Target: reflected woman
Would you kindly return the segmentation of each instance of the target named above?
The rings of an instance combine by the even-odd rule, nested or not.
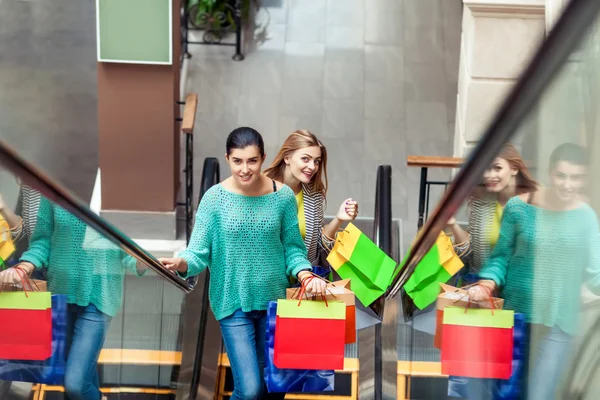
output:
[[[483,186],[477,188],[473,196],[469,199],[468,208],[468,226],[466,231],[452,218],[448,223],[457,244],[456,254],[461,254],[465,267],[461,273],[461,277],[466,284],[472,283],[477,280],[477,275],[489,257],[491,252],[498,240],[502,216],[507,202],[513,197],[519,195],[527,196],[538,189],[539,185],[532,177],[521,156],[515,147],[511,144],[505,144],[500,153],[483,175]]]
[[[489,259],[479,273],[478,285],[468,290],[474,301],[486,301],[492,291],[498,290],[505,301],[505,308],[525,315],[530,332],[529,357],[527,380],[529,399],[554,399],[564,367],[568,362],[570,345],[577,332],[582,286],[584,282],[594,294],[600,294],[600,235],[596,213],[582,198],[581,193],[588,170],[588,155],[585,149],[575,144],[567,143],[555,149],[550,158],[549,169],[550,186],[531,194],[522,194],[509,200],[506,205],[497,243]]]

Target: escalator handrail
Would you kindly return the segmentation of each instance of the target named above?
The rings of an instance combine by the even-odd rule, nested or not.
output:
[[[153,256],[139,246],[135,242],[112,225],[96,214],[84,203],[78,199],[66,189],[50,178],[39,169],[23,159],[18,153],[7,145],[4,141],[0,140],[0,164],[10,171],[24,183],[34,188],[44,196],[71,213],[117,245],[127,253],[153,270],[165,280],[184,292],[188,293],[194,288],[191,284],[168,270]]]
[[[205,338],[206,336],[208,311],[209,305],[208,297],[209,293],[209,270],[205,269],[205,276],[200,314],[200,320],[197,340],[189,395],[187,400],[196,400],[199,388]],[[213,157],[205,158],[203,169],[198,204],[199,205],[202,198],[208,189],[220,182],[220,165],[218,159]]]
[[[566,7],[564,12],[512,90],[487,128],[478,144],[461,169],[415,241],[406,260],[403,264],[403,270],[396,276],[386,294],[387,299],[397,295],[414,271],[417,265],[431,247],[448,220],[454,215],[471,194],[486,169],[497,155],[505,143],[509,141],[521,124],[529,115],[554,77],[558,74],[572,52],[585,36],[600,11],[600,0],[572,0]]]
[[[392,182],[392,169],[390,165],[379,165],[377,171],[374,218],[374,241],[383,251],[391,257],[392,255],[392,206],[391,202]],[[374,400],[380,400],[383,398],[383,349],[381,324],[375,325],[374,356]],[[382,297],[372,304],[375,311],[383,317],[383,306],[386,299]]]
[[[374,233],[375,243],[387,254],[391,256],[392,250],[392,207],[391,203],[392,167],[389,165],[380,165],[377,170],[376,193],[375,200],[374,223]]]

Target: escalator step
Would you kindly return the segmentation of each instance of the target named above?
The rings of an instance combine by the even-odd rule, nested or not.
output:
[[[110,393],[105,395],[108,400],[175,400],[177,395],[173,394],[164,394],[142,393]],[[65,400],[64,394],[60,392],[46,392],[43,400]]]
[[[312,394],[323,396],[352,396],[352,372],[336,372],[334,380],[334,391],[326,392],[317,392]],[[226,370],[224,392],[232,392],[234,387],[233,382],[233,376],[230,368],[227,368]],[[303,395],[307,395],[311,393],[303,393]]]

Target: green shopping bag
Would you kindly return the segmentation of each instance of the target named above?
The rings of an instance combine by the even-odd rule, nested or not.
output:
[[[422,310],[435,302],[440,292],[440,283],[445,283],[465,265],[454,251],[451,240],[444,232],[441,232],[436,242],[425,255],[416,267],[413,273],[404,286],[404,290],[418,308]]]
[[[356,227],[350,223],[345,230],[339,233],[336,242],[327,259],[342,279],[351,279],[351,289],[364,306],[368,306],[384,294],[389,285],[396,266],[395,261],[391,258]]]

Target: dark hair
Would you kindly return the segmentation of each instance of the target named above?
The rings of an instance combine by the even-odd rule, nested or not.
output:
[[[248,127],[240,127],[233,130],[228,136],[226,142],[226,152],[228,156],[232,150],[237,149],[243,149],[249,146],[254,146],[258,147],[260,154],[264,156],[265,153],[264,148],[264,142],[262,137],[259,132],[252,128]]]
[[[552,153],[550,157],[549,166],[552,170],[558,163],[562,161],[567,162],[571,164],[588,167],[589,163],[589,155],[586,149],[579,145],[572,143],[563,143],[556,148]]]

